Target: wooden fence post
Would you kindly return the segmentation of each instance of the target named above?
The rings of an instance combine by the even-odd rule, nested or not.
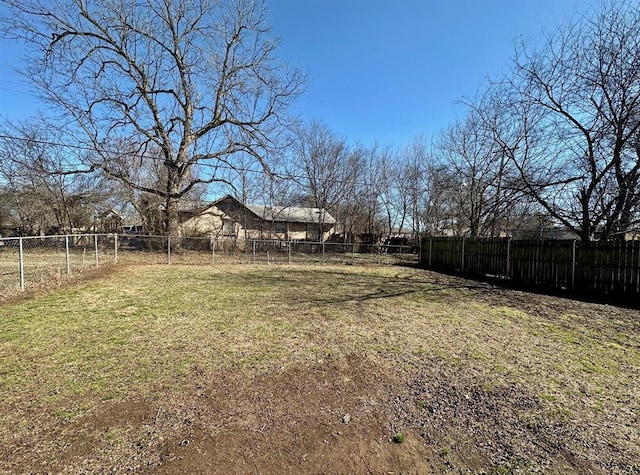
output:
[[[574,238],[572,245],[572,264],[571,285],[571,289],[575,291],[575,284],[576,262],[576,241]]]
[[[492,275],[499,275],[513,282],[560,287],[568,291],[591,290],[596,293],[612,295],[636,296],[640,294],[640,245],[638,241],[595,242],[582,242],[578,239],[554,240],[521,240],[508,238],[504,244],[503,239],[492,241],[476,240],[472,238],[468,243],[466,237],[426,238],[422,240],[422,256],[425,266],[432,266],[436,262],[438,267],[456,272],[471,272]]]
[[[507,238],[507,242],[506,261],[506,273],[505,277],[510,280],[511,268],[511,238]]]

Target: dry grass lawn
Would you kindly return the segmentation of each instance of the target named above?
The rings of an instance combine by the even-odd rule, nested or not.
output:
[[[180,266],[123,267],[92,281],[0,306],[0,471],[7,473],[391,473],[640,473],[640,315],[639,311],[520,292],[407,267],[306,265]]]

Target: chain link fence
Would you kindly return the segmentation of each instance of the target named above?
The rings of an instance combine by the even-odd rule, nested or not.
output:
[[[76,234],[70,235],[9,238],[0,238],[0,297],[7,297],[29,288],[45,287],[52,282],[65,276],[76,275],[86,269],[117,264],[184,264],[203,265],[228,264],[297,264],[391,265],[396,264],[412,265],[419,263],[417,249],[407,246],[349,243],[329,243],[298,241],[220,239],[187,237],[173,238],[162,236],[99,234]]]
[[[7,296],[30,287],[45,286],[56,278],[81,272],[89,268],[95,268],[115,262],[117,249],[117,239],[115,235],[80,234],[76,235],[26,237],[14,238],[0,238],[0,295]]]

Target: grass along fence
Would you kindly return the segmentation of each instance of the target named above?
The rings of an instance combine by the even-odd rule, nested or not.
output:
[[[209,265],[219,263],[244,264],[255,263],[278,264],[311,263],[376,264],[417,263],[417,255],[407,246],[370,245],[347,243],[332,243],[268,240],[237,240],[189,237],[171,238],[163,236],[122,235],[108,234],[78,234],[49,236],[0,238],[0,298],[10,296],[28,288],[45,287],[55,279],[79,273],[86,269],[121,263],[128,264],[188,264]]]
[[[584,242],[572,240],[530,240],[451,238],[424,238],[421,247],[421,264],[426,267],[467,274],[487,276],[507,280],[514,283],[604,296],[631,297],[640,295],[640,241],[600,241]]]
[[[26,237],[12,238],[0,238],[0,297],[12,295],[17,291],[24,290],[29,287],[46,286],[54,278],[80,272],[85,269],[99,267],[117,261],[117,239],[115,235],[95,234],[80,234],[76,235]]]

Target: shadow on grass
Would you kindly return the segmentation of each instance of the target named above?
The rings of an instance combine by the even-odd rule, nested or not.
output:
[[[400,268],[391,275],[382,275],[371,272],[364,272],[318,268],[306,269],[287,268],[286,270],[246,275],[236,275],[234,280],[241,285],[261,285],[272,289],[288,300],[295,303],[336,304],[350,302],[357,302],[413,296],[436,301],[454,297],[459,299],[463,296],[457,291],[486,291],[489,285],[455,278],[443,278],[437,274],[429,272],[422,276],[418,274],[403,275],[404,269]],[[314,288],[313,292],[300,289]]]
[[[417,264],[414,268],[448,277],[464,280],[478,284],[477,287],[491,288],[503,291],[519,291],[534,295],[562,298],[572,301],[591,304],[609,305],[625,309],[640,310],[640,299],[634,295],[625,295],[617,293],[608,294],[590,289],[586,289],[581,291],[542,285],[537,285],[481,274],[447,270],[442,268],[426,268]]]

